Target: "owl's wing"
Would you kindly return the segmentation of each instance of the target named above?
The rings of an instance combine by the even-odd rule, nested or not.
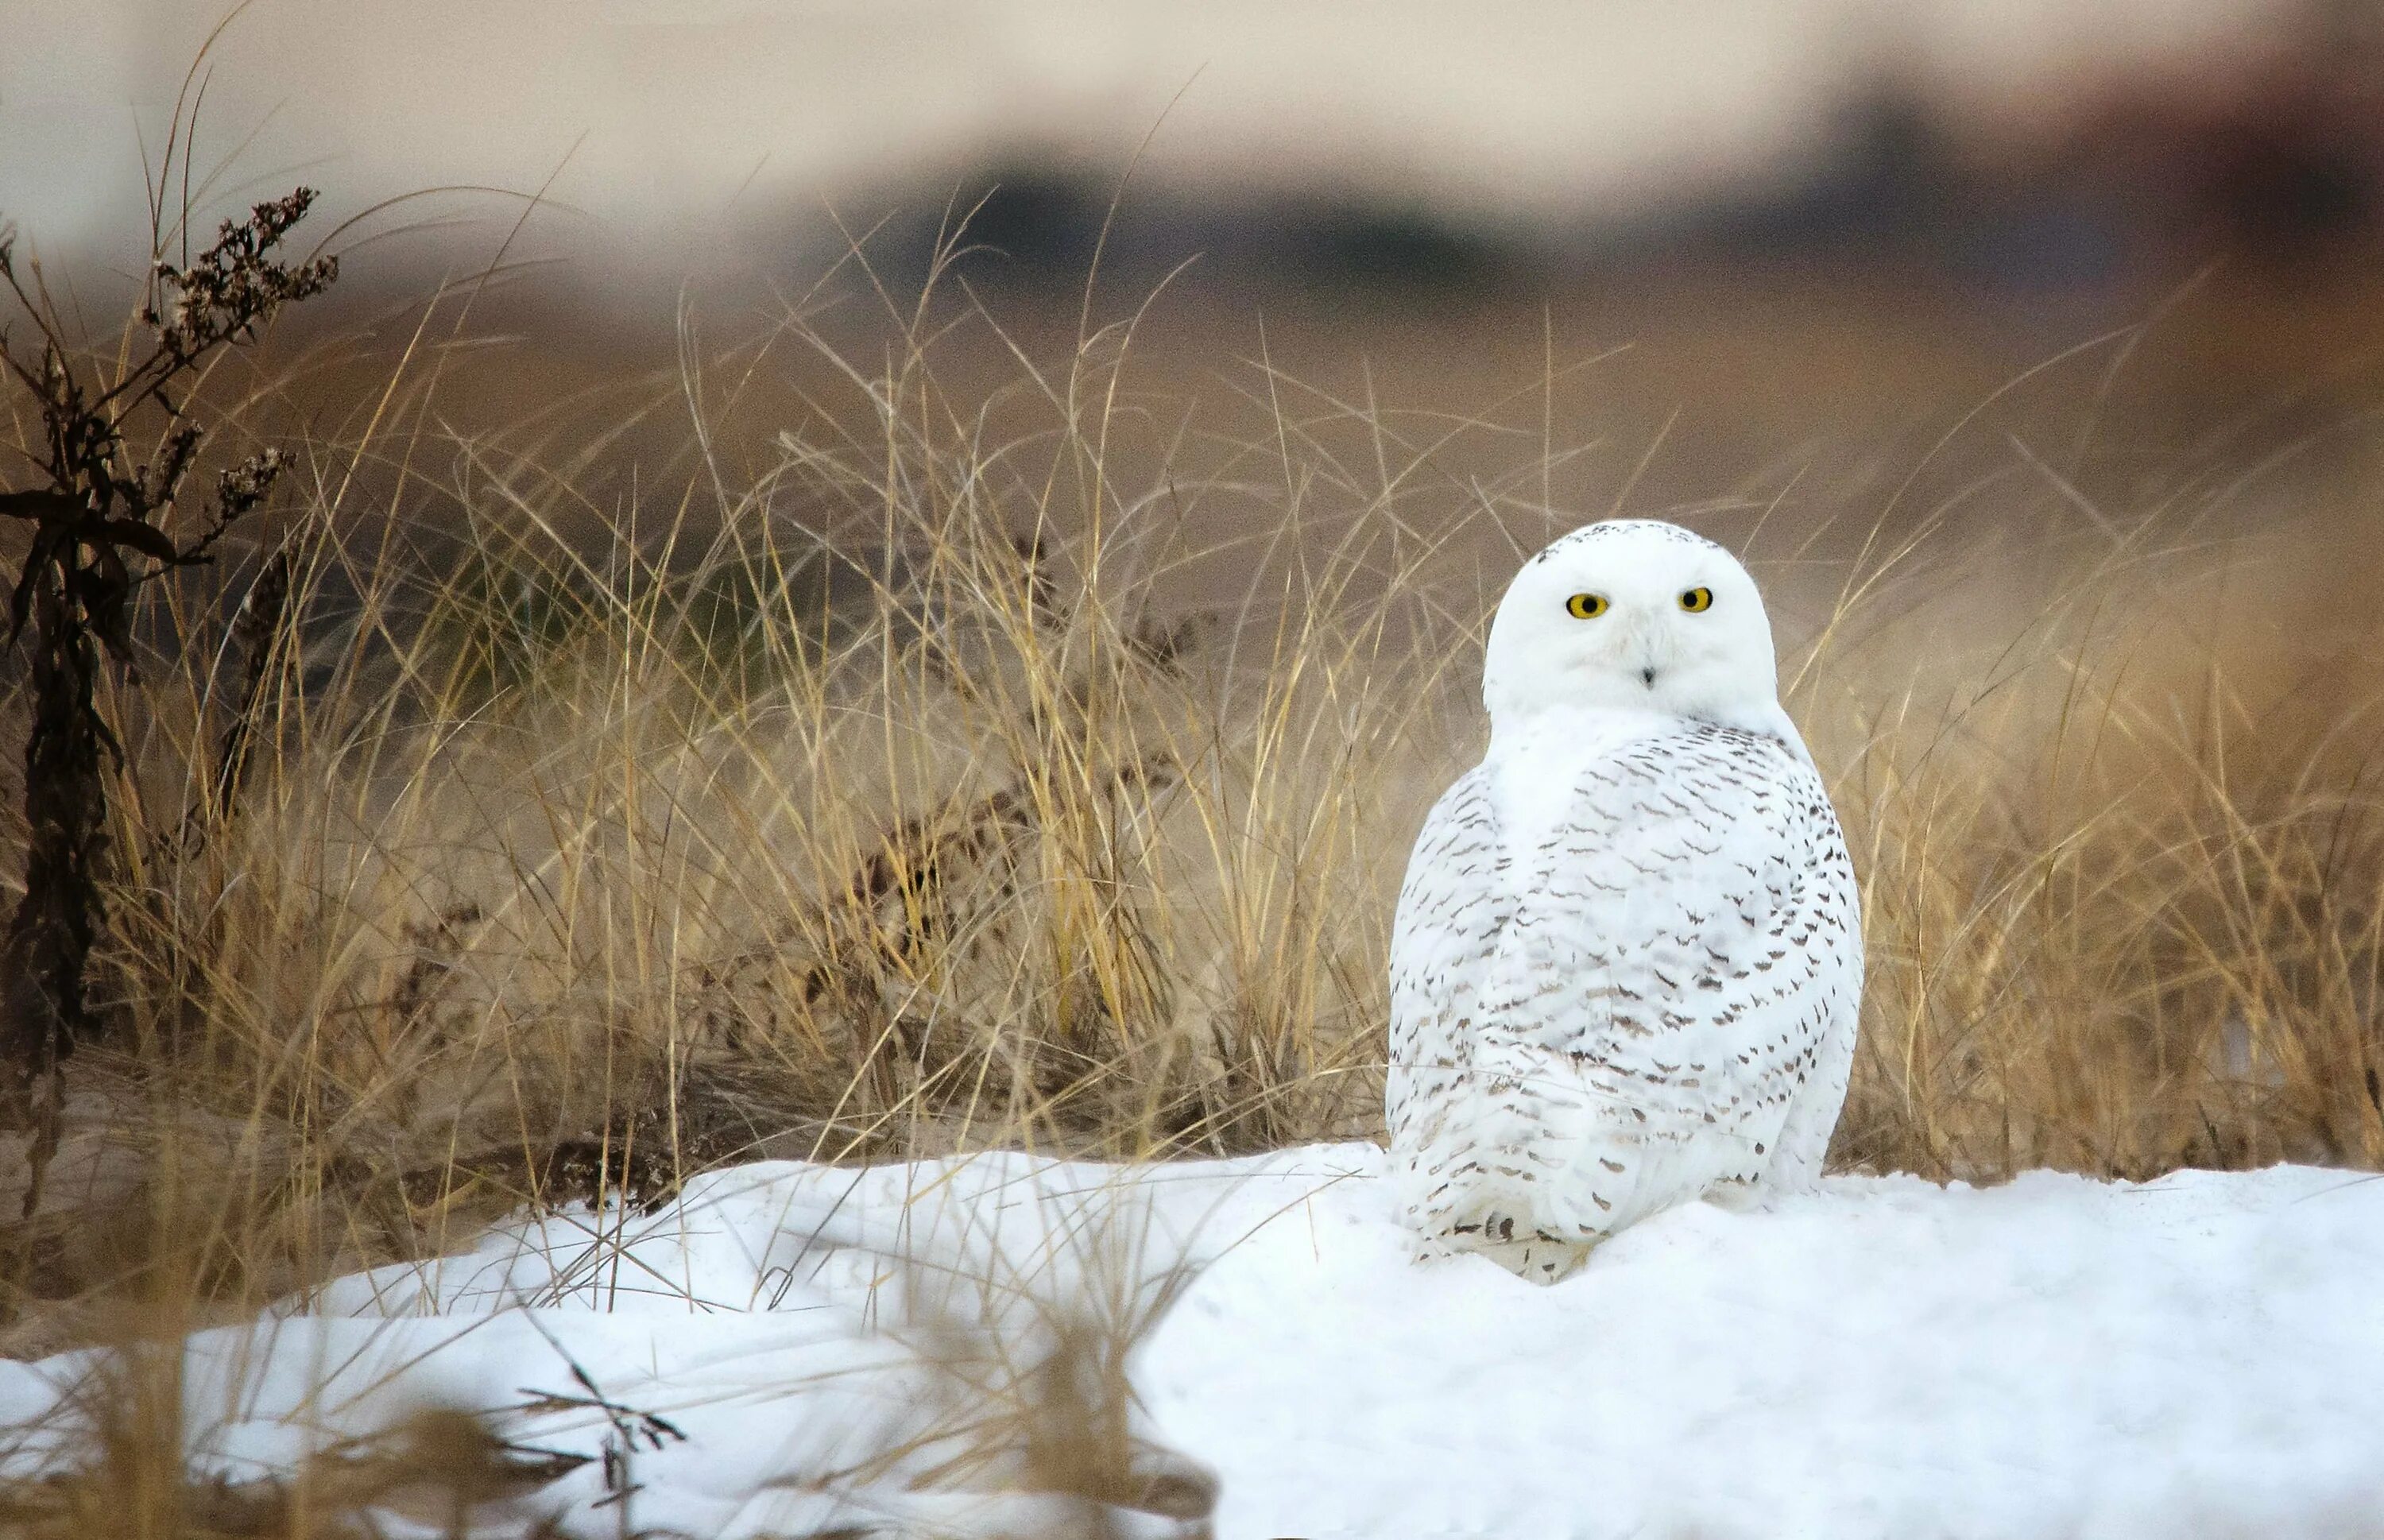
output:
[[[1409,1141],[1412,1123],[1428,1102],[1447,1093],[1454,1071],[1470,1059],[1471,1010],[1496,945],[1512,921],[1516,902],[1506,872],[1494,783],[1486,766],[1479,766],[1458,779],[1434,804],[1413,847],[1396,912],[1390,949],[1390,1031],[1386,1112],[1395,1148]]]
[[[1575,1168],[1593,1179],[1613,1225],[1728,1182],[1755,1182],[1819,1156],[1818,1148],[1782,1151],[1783,1134],[1825,1144],[1843,1098],[1862,977],[1858,900],[1844,840],[1818,775],[1774,739],[1726,728],[1703,727],[1645,740],[1592,764],[1542,851],[1542,880],[1516,920],[1515,975],[1495,980],[1517,1029],[1495,1048],[1517,1073],[1546,1074],[1552,1060],[1568,1066],[1588,1109]]]

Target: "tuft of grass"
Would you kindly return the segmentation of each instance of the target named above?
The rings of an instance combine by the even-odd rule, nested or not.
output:
[[[2298,547],[2188,528],[2156,515],[2030,552],[2023,537],[1974,542],[1942,579],[1890,578],[1874,608],[1896,587],[1935,591],[1875,627],[1844,612],[1814,656],[1791,708],[1811,722],[1864,876],[1870,965],[1856,1081],[1833,1149],[1840,1162],[1946,1177],[1997,1178],[2036,1165],[2141,1180],[2182,1166],[2244,1168],[2290,1160],[2373,1169],[2384,1151],[2384,807],[2378,795],[2384,730],[2384,637],[2350,605],[2344,564],[2360,560],[2353,527],[2320,522]],[[1998,565],[2037,588],[2005,619],[1984,615],[2011,593]]]

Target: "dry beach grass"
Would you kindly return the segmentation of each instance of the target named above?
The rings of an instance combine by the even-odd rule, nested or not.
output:
[[[861,1161],[1003,1146],[1147,1161],[1377,1133],[1387,923],[1408,842],[1435,792],[1479,746],[1474,666],[1504,563],[1584,515],[1549,491],[1576,454],[1552,408],[1559,372],[1459,416],[1407,412],[1221,355],[1240,405],[1223,421],[1136,369],[1136,315],[1029,344],[966,293],[885,302],[873,346],[832,339],[794,302],[738,345],[698,346],[634,403],[618,388],[487,422],[448,411],[449,373],[472,367],[462,293],[430,304],[394,356],[318,349],[225,369],[205,398],[225,443],[280,441],[297,460],[273,534],[244,559],[153,588],[145,670],[107,702],[128,750],[115,809],[112,923],[98,969],[106,1033],[70,1062],[68,1134],[39,1212],[10,1228],[0,1303],[17,1355],[230,1317],[354,1266],[452,1249],[508,1211],[615,1191],[648,1202],[696,1169],[764,1155]],[[1841,506],[1784,495],[1682,514],[1732,543],[1778,598],[1785,686],[1844,815],[1864,882],[1871,976],[1838,1165],[1985,1180],[2038,1164],[2136,1178],[2179,1166],[2384,1160],[2383,633],[2369,604],[2384,553],[2369,531],[2384,466],[2354,455],[2319,475],[2189,456],[2114,503],[2014,441],[2005,470],[1947,489],[1922,478]],[[94,1491],[146,1493],[130,1533],[301,1533],[322,1518],[301,1502],[203,1497],[130,1422],[82,1487],[11,1499],[6,1521],[66,1534]],[[260,681],[238,809],[192,824],[248,675]],[[720,426],[771,370],[804,381],[778,430],[725,447]],[[423,1466],[493,1482],[486,1448],[434,1427]],[[239,624],[231,604],[266,570],[289,582],[281,624]],[[606,455],[630,426],[675,449],[630,479]],[[376,1491],[367,1461],[324,1488],[331,1509]]]

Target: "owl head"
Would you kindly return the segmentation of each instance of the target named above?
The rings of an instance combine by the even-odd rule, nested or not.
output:
[[[1786,722],[1778,702],[1774,648],[1768,616],[1754,579],[1728,551],[1678,526],[1654,520],[1616,520],[1589,525],[1558,539],[1529,561],[1511,582],[1494,618],[1485,658],[1484,694],[1495,728],[1557,708],[1634,710],[1773,733]]]

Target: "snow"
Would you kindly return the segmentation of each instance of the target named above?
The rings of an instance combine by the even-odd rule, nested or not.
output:
[[[2087,1536],[2369,1534],[2384,1504],[2384,1180],[2301,1166],[2116,1186],[2040,1172],[1991,1189],[1853,1176],[1748,1212],[1692,1204],[1626,1231],[1571,1280],[1543,1289],[1473,1258],[1419,1259],[1391,1210],[1380,1150],[1345,1144],[1240,1161],[1120,1168],[1000,1155],[860,1171],[771,1162],[707,1174],[660,1213],[570,1212],[493,1235],[467,1255],[348,1277],[253,1324],[193,1336],[184,1384],[193,1458],[209,1470],[255,1476],[430,1406],[483,1410],[513,1443],[590,1459],[525,1500],[477,1515],[495,1534],[557,1514],[566,1534],[801,1534],[842,1528],[968,1534],[1198,1535],[1213,1472],[1218,1535]],[[1045,1482],[1016,1406],[1062,1341],[1121,1342],[1146,1327],[1129,1362],[1136,1397],[1122,1459],[1154,1498],[1072,1496]],[[19,1473],[70,1458],[81,1387],[104,1361],[82,1353],[0,1368],[0,1418],[20,1427],[5,1465]]]

